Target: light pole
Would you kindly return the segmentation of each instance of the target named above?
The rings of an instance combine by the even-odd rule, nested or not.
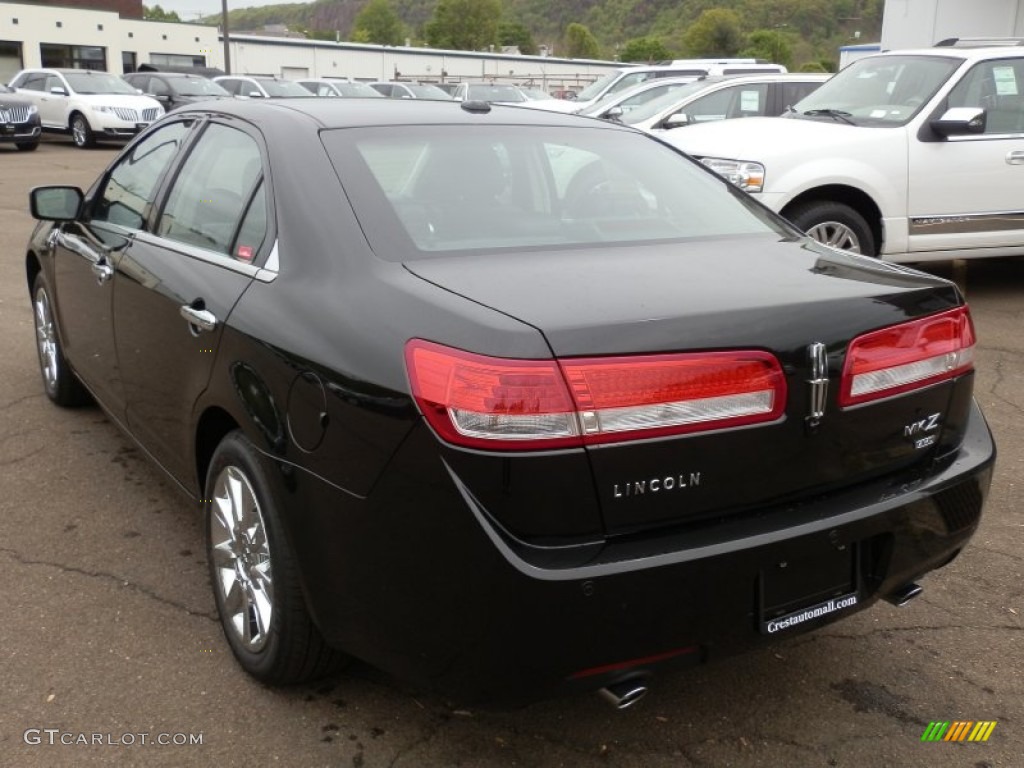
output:
[[[227,0],[222,0],[222,23],[223,43],[224,65],[224,70],[226,74],[231,74],[229,34]]]

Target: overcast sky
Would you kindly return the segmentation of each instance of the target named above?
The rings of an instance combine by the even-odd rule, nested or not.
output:
[[[208,15],[221,12],[222,0],[144,0],[144,6],[151,6],[159,5],[166,11],[176,11],[183,21],[192,21],[202,15]],[[228,0],[228,10],[275,4],[288,0]]]

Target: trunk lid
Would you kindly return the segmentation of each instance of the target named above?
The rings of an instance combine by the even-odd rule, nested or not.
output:
[[[607,534],[626,533],[657,525],[699,522],[836,488],[928,461],[939,443],[949,445],[951,435],[938,436],[945,424],[963,424],[963,420],[947,413],[956,386],[970,386],[969,375],[875,402],[841,410],[836,399],[848,343],[863,333],[959,306],[961,297],[953,284],[900,267],[832,251],[805,240],[801,247],[772,235],[690,241],[681,253],[679,244],[651,244],[631,247],[518,253],[515,258],[494,254],[409,261],[405,268],[423,279],[538,328],[558,358],[611,356],[698,351],[761,350],[773,353],[782,365],[788,387],[784,415],[774,423],[593,446],[586,448]],[[825,345],[828,385],[823,417],[816,422],[810,418],[815,343]]]

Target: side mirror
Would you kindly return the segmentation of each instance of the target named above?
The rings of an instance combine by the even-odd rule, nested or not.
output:
[[[685,126],[691,124],[690,116],[684,112],[678,112],[667,117],[663,122],[663,128],[668,129]]]
[[[143,94],[143,93],[142,89],[138,88],[135,88],[136,95],[137,94]]]
[[[67,95],[67,91],[64,87],[60,86],[55,86],[50,88],[51,95],[65,96]]]
[[[944,138],[960,135],[981,134],[985,132],[987,121],[987,112],[981,108],[967,107],[950,108],[940,117],[929,122],[930,127],[934,133]]]
[[[620,106],[614,106],[607,110],[602,116],[603,118],[611,120],[620,120],[624,112],[623,108]]]
[[[80,216],[84,202],[83,192],[78,187],[70,186],[43,186],[34,188],[30,192],[30,207],[31,215],[38,220],[63,222],[77,220]]]
[[[251,98],[263,98],[263,94],[256,90],[252,90],[254,91],[251,91],[247,94],[246,95]]]

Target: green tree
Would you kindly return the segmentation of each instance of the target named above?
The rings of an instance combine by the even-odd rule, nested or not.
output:
[[[799,72],[812,73],[823,73],[831,71],[823,63],[816,61],[812,61],[801,64],[798,70]]]
[[[143,18],[147,20],[171,22],[180,22],[181,20],[177,13],[173,11],[164,11],[160,5],[156,5],[152,7],[143,5]]]
[[[587,27],[578,23],[570,23],[566,28],[564,45],[566,50],[566,56],[570,58],[584,58],[595,59],[600,57],[600,48],[596,39]]]
[[[405,29],[401,20],[388,0],[370,0],[355,17],[353,26],[352,39],[361,42],[395,46],[403,44],[405,37]]]
[[[660,39],[652,37],[633,38],[626,42],[620,52],[620,60],[624,62],[653,62],[672,58],[667,49]]]
[[[425,33],[427,40],[432,47],[460,50],[482,50],[497,43],[497,29],[502,10],[501,0],[438,0],[431,19],[425,26]]]
[[[506,46],[516,46],[523,55],[538,55],[539,49],[529,29],[523,23],[504,21],[498,25],[497,34],[499,44]]]
[[[741,51],[740,56],[764,59],[792,68],[793,56],[792,47],[786,35],[775,30],[756,30],[747,37],[747,47]]]
[[[744,40],[739,14],[727,9],[715,8],[703,12],[694,24],[687,29],[683,41],[689,55],[696,57],[735,57],[743,44]]]

